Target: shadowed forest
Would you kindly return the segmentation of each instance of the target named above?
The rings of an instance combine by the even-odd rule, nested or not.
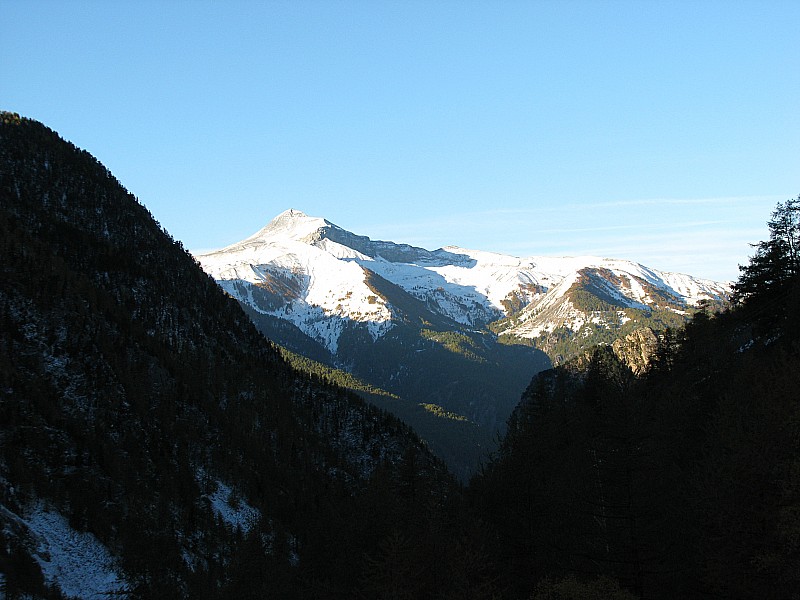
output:
[[[98,161],[37,122],[3,112],[0,127],[0,569],[0,587],[8,598],[65,598],[45,567],[52,561],[30,529],[30,515],[45,507],[64,516],[74,531],[89,533],[110,552],[120,584],[114,595],[129,598],[599,599],[664,598],[796,598],[800,579],[800,197],[779,203],[768,219],[770,238],[756,243],[725,310],[700,312],[685,326],[661,331],[648,367],[637,375],[608,345],[596,346],[534,377],[512,416],[498,451],[468,485],[460,484],[405,424],[316,373],[296,369],[151,215]],[[231,488],[230,506],[252,508],[248,522],[233,522],[211,501],[220,490]]]

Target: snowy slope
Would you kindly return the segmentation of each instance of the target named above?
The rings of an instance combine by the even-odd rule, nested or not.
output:
[[[322,218],[308,216],[297,210],[287,210],[249,238],[225,248],[196,257],[203,267],[226,291],[259,312],[288,320],[335,354],[343,328],[350,326],[365,327],[374,339],[390,330],[396,317],[391,298],[382,297],[369,286],[366,271],[373,272],[426,303],[429,309],[469,328],[482,328],[503,317],[518,316],[504,331],[521,337],[533,337],[560,326],[577,327],[593,318],[572,305],[569,292],[586,285],[623,307],[644,309],[657,306],[680,313],[704,299],[719,302],[730,292],[727,284],[698,279],[687,275],[663,272],[628,261],[593,257],[518,257],[450,246],[434,251],[391,242],[377,241],[348,232]]]
[[[233,529],[239,528],[245,533],[249,532],[261,517],[260,511],[249,505],[243,498],[238,498],[230,486],[217,479],[215,482],[216,490],[208,496],[208,500],[214,513]]]
[[[0,513],[9,528],[31,540],[31,554],[38,563],[47,584],[57,587],[64,596],[69,598],[98,599],[124,595],[128,586],[115,559],[107,548],[91,533],[77,531],[70,526],[67,518],[57,511],[38,502],[23,516],[17,515],[0,504]]]
[[[228,293],[262,313],[276,316],[294,323],[305,333],[335,353],[341,331],[346,322],[356,322],[364,325],[375,338],[391,327],[391,310],[365,283],[365,274],[360,262],[369,258],[351,249],[326,239],[313,240],[316,232],[332,225],[325,221],[290,210],[280,215],[260,231],[245,240],[216,252],[198,256],[203,268],[216,279]]]

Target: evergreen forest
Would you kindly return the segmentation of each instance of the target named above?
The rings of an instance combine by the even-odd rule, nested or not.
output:
[[[511,417],[498,450],[468,484],[460,483],[405,424],[378,407],[393,397],[280,348],[261,335],[245,313],[98,160],[43,125],[11,113],[1,113],[0,124],[0,587],[6,598],[64,598],[71,596],[47,570],[54,560],[32,529],[33,514],[60,514],[76,534],[89,534],[108,550],[120,582],[112,596],[126,598],[286,598],[582,600],[653,598],[800,598],[800,197],[779,203],[768,221],[770,238],[756,243],[750,263],[742,266],[731,304],[720,311],[699,311],[688,324],[659,330],[648,367],[635,369],[611,343],[592,346],[533,378]],[[469,340],[439,335],[440,344],[468,344]],[[353,389],[377,400],[366,403]]]

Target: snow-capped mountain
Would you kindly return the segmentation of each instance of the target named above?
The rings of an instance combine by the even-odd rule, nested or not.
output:
[[[591,257],[518,257],[451,246],[433,251],[394,242],[376,241],[349,232],[322,218],[308,216],[297,210],[287,210],[249,238],[225,248],[196,257],[203,267],[227,292],[257,312],[288,321],[336,356],[342,331],[349,325],[357,325],[367,330],[373,340],[386,334],[403,317],[389,294],[378,292],[375,280],[385,280],[420,301],[432,312],[466,329],[484,329],[492,323],[495,333],[521,338],[537,339],[561,329],[577,335],[586,325],[615,328],[633,319],[631,309],[650,314],[662,310],[680,317],[703,300],[720,304],[730,291],[727,284],[652,269],[630,261]]]
[[[343,370],[402,399],[382,406],[404,419],[421,434],[460,477],[467,478],[490,449],[497,430],[501,430],[533,375],[598,343],[610,343],[645,326],[655,330],[682,324],[700,300],[720,305],[728,294],[728,285],[659,271],[628,261],[589,257],[518,257],[451,246],[432,251],[353,234],[323,219],[289,209],[247,239],[214,252],[196,256],[202,266],[227,292],[237,299],[262,333],[292,351]],[[421,407],[469,421],[471,430],[460,420],[442,419],[432,427],[408,407]]]

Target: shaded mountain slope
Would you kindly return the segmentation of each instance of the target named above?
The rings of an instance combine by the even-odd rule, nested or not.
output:
[[[443,467],[403,424],[341,388],[291,369],[240,309],[99,162],[38,123],[3,112],[0,128],[0,381],[0,567],[8,593],[27,592],[39,597],[113,592],[134,597],[293,597],[321,585],[329,597],[349,597],[379,570],[365,558],[380,556],[380,542],[399,526],[416,532],[415,506],[446,503],[452,484]],[[75,591],[66,574],[72,557],[61,542],[67,539],[82,539],[98,562],[85,561],[75,579],[88,587]]]
[[[467,481],[476,465],[484,462],[497,441],[489,436],[486,429],[480,427],[463,415],[451,412],[434,403],[416,403],[366,383],[347,372],[339,370],[284,349],[282,353],[290,364],[299,371],[307,373],[352,391],[369,403],[396,416],[406,423],[413,424],[414,433],[420,437],[435,455],[442,459],[453,474],[463,481]]]
[[[779,236],[742,271],[736,307],[713,316],[700,312],[684,327],[665,331],[658,340],[646,330],[613,345],[595,348],[535,377],[509,421],[508,432],[496,457],[472,483],[470,492],[478,511],[492,523],[499,536],[498,576],[511,597],[528,597],[544,581],[588,580],[585,597],[596,597],[604,577],[610,577],[642,598],[793,598],[800,585],[798,532],[800,453],[800,272],[790,244]],[[800,240],[800,205],[796,203],[787,238]]]
[[[657,271],[629,261],[587,257],[518,257],[454,247],[430,250],[353,234],[325,219],[289,209],[243,241],[197,257],[203,266],[242,305],[262,332],[294,352],[348,372],[413,404],[437,404],[445,411],[463,415],[481,429],[484,442],[476,448],[473,437],[459,437],[463,428],[446,419],[432,429],[408,412],[394,412],[415,428],[461,478],[470,476],[487,453],[533,374],[599,343],[610,343],[644,326],[657,330],[683,325],[700,301],[719,307],[727,300],[729,286],[684,275]]]

